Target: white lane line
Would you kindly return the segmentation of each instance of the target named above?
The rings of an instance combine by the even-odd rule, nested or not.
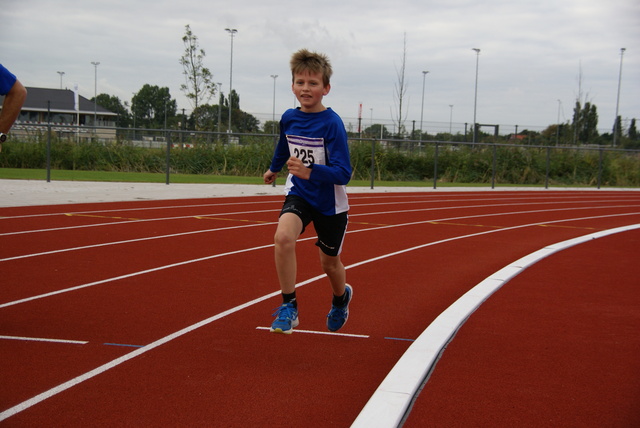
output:
[[[76,247],[66,248],[38,253],[34,253],[10,257],[0,259],[1,262],[53,254],[101,247],[153,240],[204,233],[208,233],[222,231],[245,228],[277,224],[277,222],[273,222],[271,223],[265,223],[245,225],[199,230],[158,236],[154,236],[118,241],[107,242],[103,243]]]
[[[278,212],[278,209],[270,209],[268,210],[243,211],[223,213],[203,214],[195,214],[182,216],[120,221],[105,223],[100,223],[33,230],[25,230],[12,232],[0,233],[0,236],[6,236],[66,230],[96,227],[100,227],[135,223],[159,221],[165,221],[176,220],[199,217],[250,214],[273,212]],[[556,200],[547,202],[531,202],[490,204],[448,207],[433,207],[421,209],[392,211],[380,213],[372,213],[352,214],[355,215],[368,215],[409,212],[425,211],[446,210],[503,206],[544,205],[557,204]],[[628,202],[628,199],[613,199],[607,200],[588,201],[597,203]],[[377,203],[375,204],[355,204],[351,207],[374,205],[372,206],[390,205],[398,203]],[[571,203],[576,204],[585,202],[584,200],[574,201],[569,201],[563,200],[563,203]],[[78,213],[62,213],[62,215],[75,215]],[[422,203],[421,200],[415,203]],[[3,217],[7,219],[12,217]],[[482,200],[486,201],[486,199],[477,199]],[[427,201],[431,203],[435,201]],[[598,208],[606,208],[602,206]]]
[[[103,284],[141,275],[181,266],[189,264],[241,253],[272,247],[275,244],[266,245],[223,253],[217,254],[195,259],[188,260],[132,273],[118,276],[59,290],[13,301],[2,304],[0,304],[0,309],[11,306],[43,298],[65,293]]]
[[[535,263],[554,253],[588,241],[610,235],[640,228],[640,224],[636,224],[594,233],[547,246],[516,261],[494,273],[467,292],[437,317],[405,352],[374,393],[353,423],[350,428],[368,428],[373,426],[381,428],[398,427],[403,421],[418,390],[426,381],[441,354],[460,328],[473,312],[496,291],[510,280]]]
[[[273,293],[266,295],[213,316],[162,338],[150,344],[135,350],[81,375],[46,391],[12,407],[0,413],[0,422],[45,400],[117,366],[164,344],[224,317],[275,296],[280,295],[280,290]]]
[[[73,251],[117,245],[150,240],[169,238],[181,236],[220,231],[278,224],[275,222],[243,225],[224,228],[218,228],[192,231],[186,232],[119,241],[106,242],[97,244],[53,250],[37,253],[33,253],[3,258],[0,262],[4,262],[21,259]],[[469,218],[525,214],[543,212],[563,211],[593,209],[594,207],[571,207],[573,208],[561,208],[523,211],[496,213],[451,218],[422,221],[424,223]],[[399,211],[390,211],[370,213],[350,214],[350,217],[382,215],[408,212],[441,210],[454,208],[427,208],[423,209]],[[463,209],[473,207],[480,207],[478,208],[501,206],[511,206],[515,205],[520,206],[526,204],[501,204],[497,205],[470,206],[456,207]],[[639,206],[637,205],[620,205],[616,206],[595,207],[599,209],[630,208]],[[413,225],[418,223],[402,223],[404,224],[390,225],[387,227],[399,227],[407,225]],[[123,224],[122,223],[110,223],[101,225],[116,224]],[[52,231],[59,229],[50,229]],[[22,232],[13,232],[16,233],[24,233]],[[221,215],[228,215],[229,213]]]
[[[264,213],[273,212],[278,212],[277,208],[268,210],[246,211],[237,212],[200,214],[171,217],[144,219],[128,220],[103,223],[98,223],[82,225],[60,227],[34,230],[25,230],[12,232],[0,233],[0,236],[6,236],[36,233],[87,228],[94,227],[99,227],[119,225],[135,223],[137,224],[151,222],[187,219],[199,217],[222,216],[248,214]]]
[[[189,264],[242,253],[268,248],[274,246],[274,243],[261,246],[228,252],[175,263],[119,276],[105,279],[47,293],[0,304],[0,309],[6,307],[56,295],[124,279],[171,268]],[[515,226],[453,237],[438,241],[431,242],[391,253],[382,255],[371,259],[362,261],[346,267],[348,269],[389,257],[422,248],[460,239],[533,226],[601,218],[614,217],[633,215],[638,215],[638,213],[623,213],[621,214],[616,214],[567,219],[541,222]],[[494,215],[492,214],[480,215],[455,217],[442,219],[433,219],[408,223],[375,227],[349,231],[346,233],[359,233],[406,226],[471,218],[486,217]],[[299,242],[316,239],[316,236],[298,239]],[[497,215],[505,215],[513,213],[503,213]]]
[[[332,332],[317,331],[309,330],[293,329],[293,333],[297,333],[314,334],[318,335],[341,336],[346,337],[363,338],[369,338],[369,335],[353,334],[342,333]],[[264,330],[269,331],[270,327],[259,326],[255,328],[258,330]]]
[[[124,208],[100,210],[80,211],[61,211],[49,213],[31,214],[11,216],[0,217],[0,220],[22,219],[27,218],[42,217],[61,216],[71,214],[77,215],[103,213],[114,213],[138,211],[165,210],[191,208],[212,207],[216,207],[220,206],[225,207],[232,205],[251,205],[273,203],[282,203],[281,199],[274,201],[267,200],[263,201],[231,202],[208,204],[177,205],[144,207]]]
[[[40,338],[28,337],[12,336],[0,335],[0,339],[5,340],[33,341],[44,342],[56,343],[75,344],[85,344],[89,343],[88,341],[68,340],[60,339]]]
[[[184,335],[224,317],[249,307],[273,297],[280,296],[281,292],[279,290],[271,293],[225,311],[164,337],[150,344],[122,356],[53,388],[14,406],[0,413],[0,422],[45,400],[123,363]],[[542,222],[525,225],[521,225],[508,228],[465,235],[417,246],[359,262],[345,267],[347,269],[359,266],[407,252],[445,242],[521,228],[542,224],[548,224],[552,222]],[[297,288],[324,278],[325,273],[296,284]],[[554,222],[563,222],[606,217],[613,217],[631,214],[619,214],[621,215],[598,216],[575,219],[558,220]],[[266,248],[274,244],[264,246],[255,248]],[[180,263],[182,264],[189,263],[192,261]]]
[[[266,200],[235,202],[229,202],[205,204],[175,205],[110,209],[79,211],[60,211],[48,213],[30,214],[11,216],[1,216],[0,220],[6,220],[58,216],[70,214],[76,214],[117,213],[122,212],[164,210],[192,208],[228,206],[235,205],[251,205],[276,203],[282,205],[282,195],[269,195],[276,200]],[[446,196],[432,193],[423,193],[419,195],[389,194],[382,193],[375,196],[359,193],[350,193],[349,198],[355,200],[374,199],[386,199],[393,198],[406,199],[410,198],[415,200],[408,203],[431,203],[458,202],[462,197],[466,202],[473,201],[486,201],[488,198],[470,198],[464,194],[450,194]],[[569,199],[582,199],[578,202],[609,202],[598,198],[620,196],[610,192],[602,194],[589,194],[589,200],[584,200],[585,196],[581,190],[577,193],[571,190],[572,194],[559,193],[551,189],[550,194],[523,197],[520,191],[505,191],[500,193],[499,201],[527,199],[525,200],[532,201],[539,199],[547,200],[560,199],[565,202]],[[399,202],[391,202],[364,204],[355,204],[351,206],[360,206],[394,204]],[[222,197],[214,196],[206,199],[216,199]],[[585,189],[586,192],[594,189]]]

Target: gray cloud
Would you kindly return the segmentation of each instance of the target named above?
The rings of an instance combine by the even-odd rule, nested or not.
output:
[[[448,123],[453,104],[453,121],[459,125],[472,122],[476,58],[473,46],[483,49],[479,58],[478,121],[539,129],[555,122],[561,99],[561,120],[569,120],[578,91],[578,77],[581,69],[583,90],[598,107],[601,132],[609,132],[614,119],[621,46],[625,48],[620,114],[625,118],[640,117],[640,5],[634,0],[539,0],[535,1],[489,0],[482,2],[467,0],[413,0],[354,2],[332,0],[311,2],[240,0],[233,2],[214,0],[208,2],[149,0],[100,2],[96,0],[5,0],[2,12],[3,36],[0,40],[1,62],[17,74],[27,86],[59,87],[59,71],[64,71],[63,85],[69,87],[78,82],[82,95],[93,97],[94,71],[91,61],[98,61],[98,91],[118,96],[125,102],[146,83],[168,87],[182,109],[191,107],[178,89],[184,78],[178,60],[184,49],[181,38],[188,23],[206,52],[205,62],[228,93],[230,40],[224,28],[231,27],[239,29],[234,41],[234,87],[241,96],[241,107],[264,121],[271,118],[273,82],[269,75],[276,74],[276,102],[278,114],[293,105],[288,64],[290,54],[301,46],[325,52],[331,57],[335,71],[332,90],[326,101],[348,121],[355,120],[361,102],[364,121],[391,121],[397,69],[402,57],[403,33],[407,34],[408,121],[420,119],[423,77],[422,70],[430,70],[425,80],[424,122],[430,133]]]

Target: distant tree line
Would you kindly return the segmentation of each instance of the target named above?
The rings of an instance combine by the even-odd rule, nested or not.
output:
[[[130,104],[113,95],[103,94],[97,95],[97,104],[118,114],[115,126],[122,128],[173,129],[217,132],[226,132],[229,127],[229,115],[231,114],[231,131],[235,133],[278,133],[278,122],[268,121],[262,126],[257,118],[241,109],[240,96],[234,89],[225,96],[214,82],[211,70],[204,65],[205,51],[199,45],[197,37],[187,24],[182,39],[185,49],[179,61],[183,68],[185,82],[180,88],[192,105],[191,111],[187,114],[186,109],[178,109],[176,100],[172,98],[168,87],[146,84],[133,96]],[[477,142],[507,141],[531,145],[612,145],[616,143],[617,148],[640,149],[640,141],[634,117],[625,128],[619,115],[610,133],[599,134],[597,106],[586,100],[581,91],[574,107],[572,121],[550,125],[541,132],[524,129],[516,133],[498,136],[479,130]],[[384,124],[372,124],[360,134],[350,133],[351,137],[358,136],[369,138],[427,141],[431,140],[468,142],[473,131],[471,123],[467,132],[454,134],[445,133],[431,134],[418,130],[406,131],[402,110],[404,87],[404,66],[406,59],[406,38],[405,34],[402,66],[398,73],[397,95],[398,115],[394,120],[393,133]],[[209,104],[211,100],[216,98],[217,104]]]

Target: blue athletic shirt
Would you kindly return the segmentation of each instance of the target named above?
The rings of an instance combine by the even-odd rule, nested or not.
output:
[[[350,180],[352,172],[346,130],[340,117],[331,108],[315,113],[307,113],[297,109],[289,109],[282,116],[280,123],[280,137],[270,167],[271,172],[279,172],[291,155],[301,159],[305,165],[311,168],[310,180],[305,180],[289,174],[285,187],[285,195],[293,194],[303,198],[323,215],[333,215],[348,211],[349,207],[346,190],[346,185]]]
[[[0,95],[6,95],[12,88],[16,81],[16,76],[9,72],[5,67],[0,64]]]

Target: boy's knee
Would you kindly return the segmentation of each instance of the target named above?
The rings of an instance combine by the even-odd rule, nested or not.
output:
[[[335,272],[343,268],[339,257],[333,257],[324,255],[321,260],[321,266],[324,272],[327,273]]]
[[[296,238],[288,234],[278,230],[274,236],[274,243],[276,247],[280,248],[284,248],[294,246],[296,242]]]

